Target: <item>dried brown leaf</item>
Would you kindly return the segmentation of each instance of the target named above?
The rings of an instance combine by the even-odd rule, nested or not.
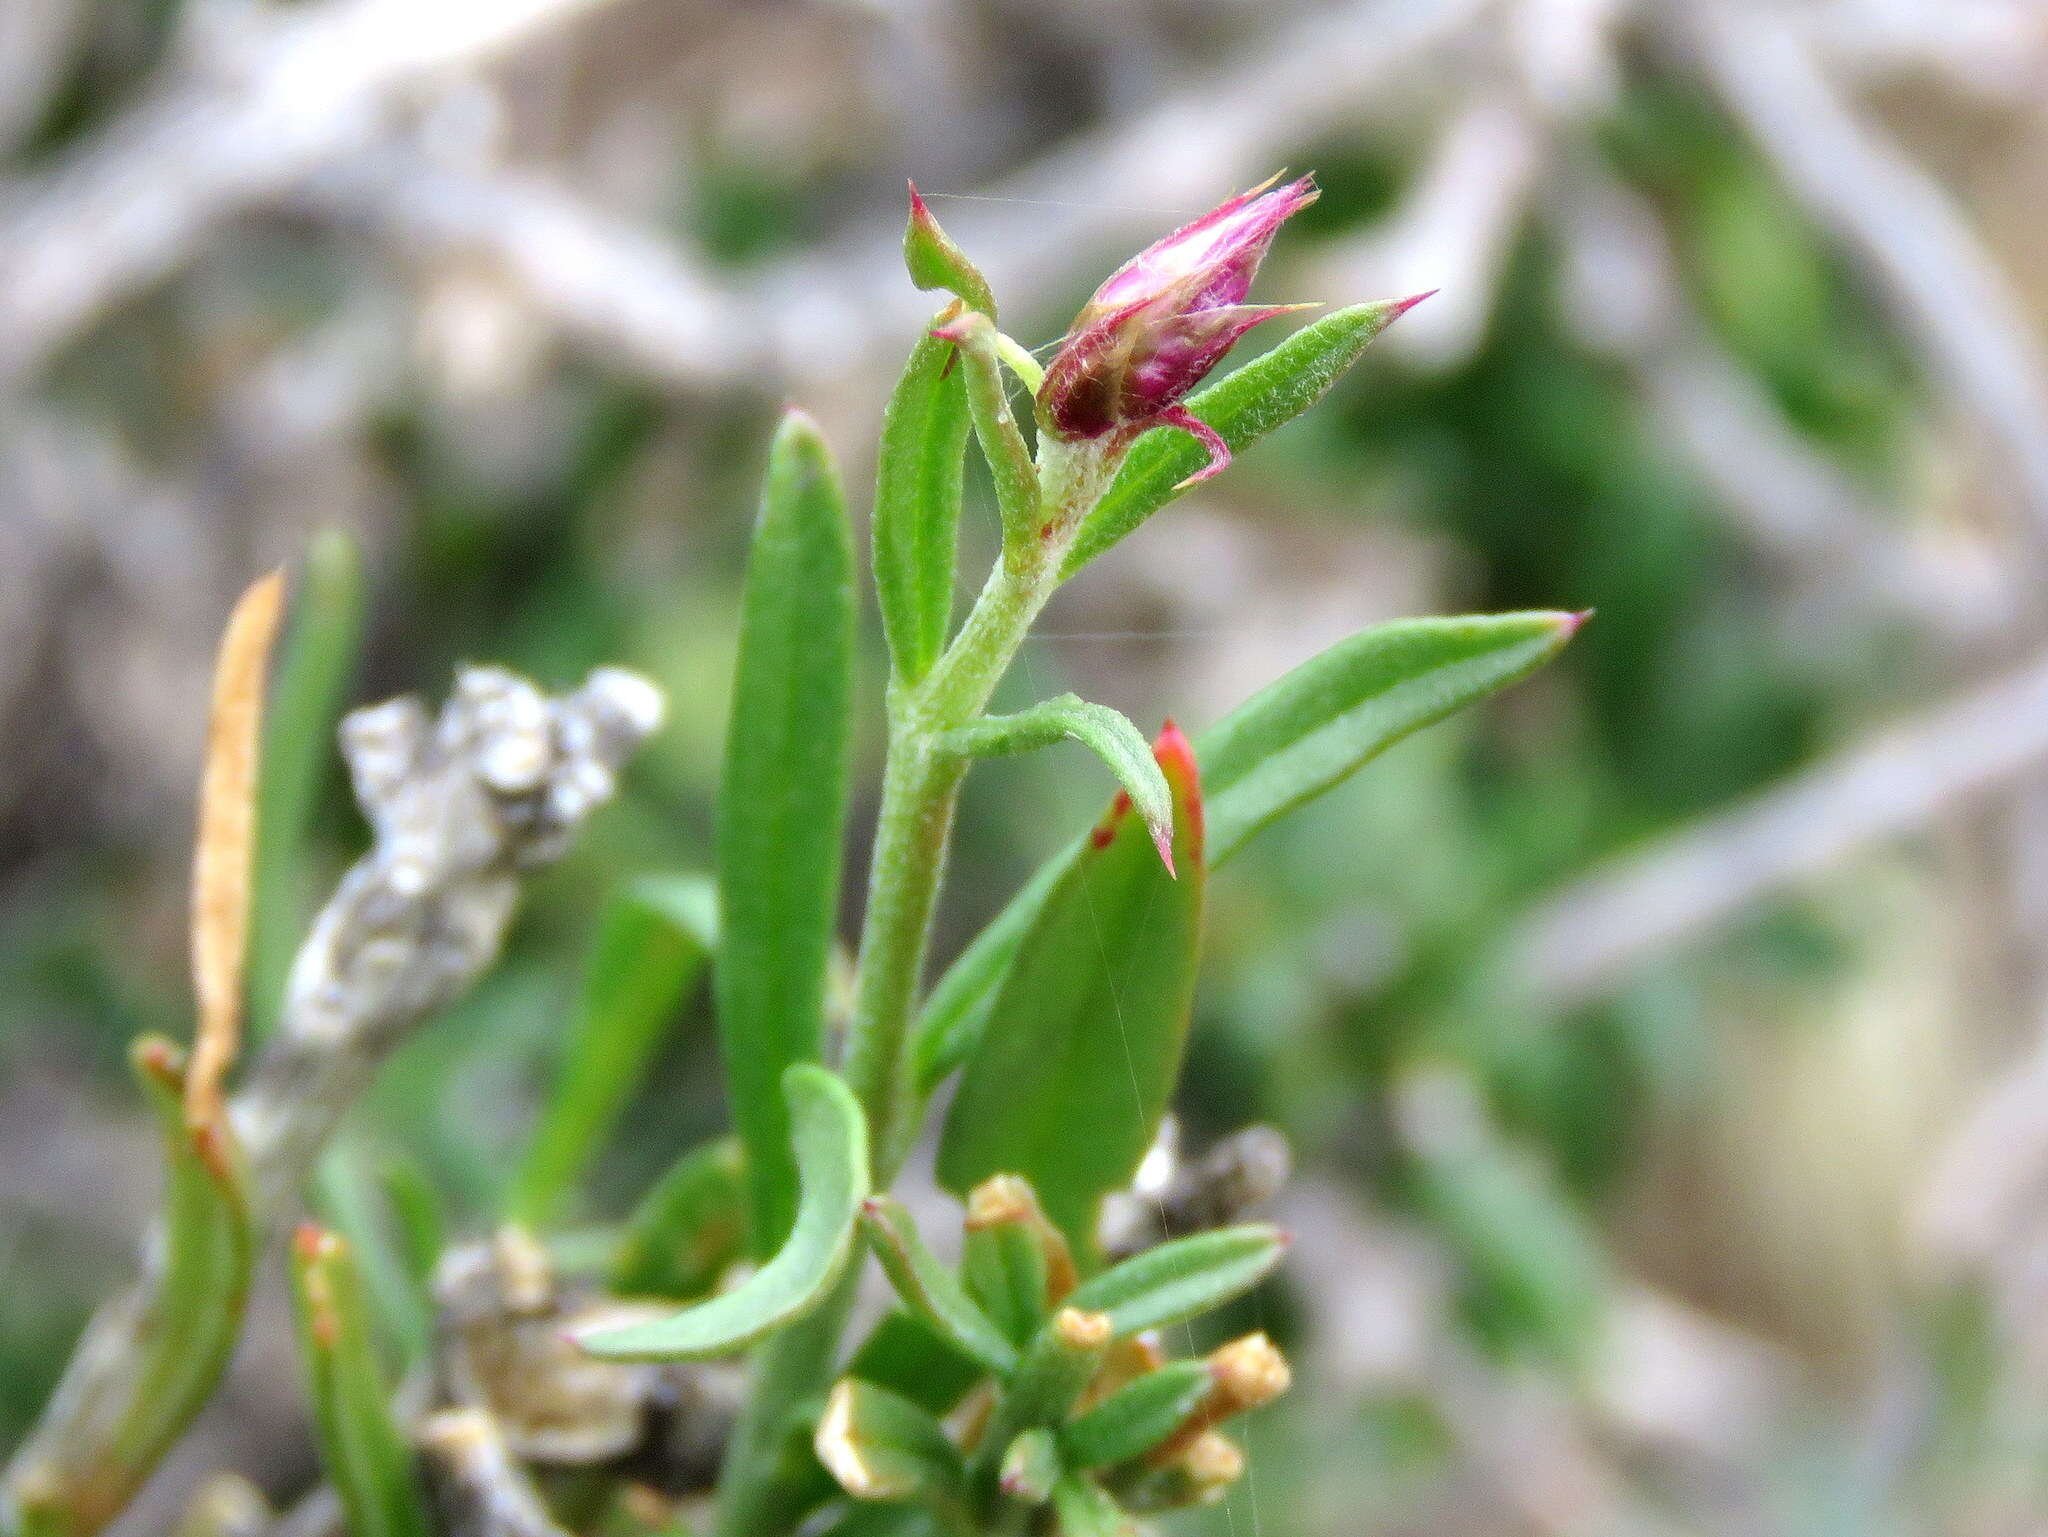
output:
[[[186,1085],[186,1115],[194,1125],[215,1125],[222,1109],[222,1083],[238,1052],[249,919],[263,703],[270,655],[284,608],[284,573],[277,569],[252,584],[238,600],[224,632],[216,662],[193,867],[191,955],[199,1017]]]

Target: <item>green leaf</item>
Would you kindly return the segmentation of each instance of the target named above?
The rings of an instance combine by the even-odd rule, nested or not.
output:
[[[1585,617],[1556,611],[1489,616],[1404,620],[1361,632],[1319,654],[1261,692],[1203,735],[1198,745],[1208,818],[1207,859],[1212,869],[1238,850],[1253,832],[1340,782],[1403,737],[1525,676],[1559,652]],[[920,1015],[913,1049],[919,1093],[929,1094],[967,1059],[981,1035],[1022,939],[1083,848],[1078,842],[1046,863],[944,973]]]
[[[1000,1172],[1023,1176],[1080,1256],[1093,1253],[1096,1211],[1104,1194],[1127,1184],[1152,1141],[1180,1067],[1195,981],[1204,892],[1203,815],[1193,756],[1184,738],[1170,725],[1157,746],[1157,758],[1174,792],[1178,881],[1164,870],[1139,819],[1116,806],[1062,873],[1022,940],[993,1005],[1003,1028],[987,1031],[970,1061],[944,1130],[938,1163],[941,1182],[961,1194]]]
[[[661,1038],[716,947],[716,890],[707,877],[644,877],[616,896],[602,915],[575,1014],[561,1044],[561,1074],[547,1101],[511,1186],[508,1217],[520,1225],[539,1230],[558,1220],[566,1197],[588,1166],[643,1079]]]
[[[938,736],[935,744],[941,751],[974,757],[998,756],[1034,750],[1069,738],[1093,750],[1114,773],[1147,827],[1164,863],[1172,870],[1173,805],[1171,791],[1147,740],[1134,724],[1117,711],[1066,693],[1014,714],[986,717]]]
[[[1084,1474],[1069,1474],[1054,1487],[1053,1500],[1061,1537],[1137,1537],[1137,1526],[1100,1485]]]
[[[907,1209],[887,1195],[869,1199],[863,1210],[863,1222],[872,1239],[879,1261],[906,1306],[942,1337],[996,1375],[1006,1375],[1017,1366],[1017,1351],[969,1295],[956,1275],[939,1262],[926,1247]]]
[[[617,1295],[694,1301],[712,1292],[725,1272],[745,1254],[746,1198],[743,1155],[736,1140],[727,1138],[693,1150],[680,1157],[629,1217],[610,1266],[610,1290]]]
[[[185,1109],[185,1053],[165,1039],[152,1036],[136,1041],[130,1060],[158,1124],[165,1156],[162,1259],[142,1285],[143,1324],[134,1332],[146,1345],[127,1371],[111,1378],[87,1376],[103,1400],[67,1419],[92,1431],[45,1451],[33,1443],[24,1449],[11,1486],[27,1528],[70,1533],[96,1532],[117,1516],[212,1394],[234,1349],[244,1315],[255,1251],[243,1170],[226,1125],[191,1124]]]
[[[1319,319],[1186,401],[1190,411],[1217,431],[1236,454],[1314,405],[1362,354],[1368,344],[1406,307],[1402,300],[1350,307]],[[1184,481],[1207,462],[1207,451],[1187,433],[1172,428],[1149,431],[1134,444],[1107,493],[1085,517],[1061,569],[1067,578],[1126,536],[1178,495]]]
[[[360,1138],[344,1134],[328,1147],[315,1173],[312,1205],[320,1220],[341,1235],[357,1260],[380,1341],[396,1342],[406,1368],[426,1362],[433,1348],[434,1305],[428,1280],[413,1269],[408,1251],[400,1246],[385,1202],[387,1193],[365,1153]]]
[[[1485,616],[1404,620],[1375,627],[1338,643],[1267,687],[1202,736],[1197,748],[1208,798],[1211,866],[1221,865],[1257,830],[1332,787],[1407,735],[1523,678],[1557,655],[1581,624],[1583,615],[1541,611]]]
[[[1030,1183],[1014,1175],[998,1175],[980,1184],[968,1194],[962,1272],[968,1288],[1007,1337],[1021,1346],[1037,1334],[1052,1307],[1071,1293],[1079,1279],[1068,1239],[1050,1222]]]
[[[310,1224],[301,1227],[292,1246],[291,1270],[301,1346],[324,1467],[340,1499],[350,1537],[429,1537],[430,1531],[415,1478],[411,1450],[392,1416],[389,1391],[376,1360],[360,1276],[345,1241]]]
[[[1108,1314],[1119,1338],[1175,1324],[1222,1306],[1258,1285],[1277,1267],[1288,1245],[1282,1232],[1268,1225],[1252,1224],[1200,1233],[1154,1247],[1085,1282],[1068,1301],[1070,1307]]]
[[[1003,1494],[1009,1498],[1031,1506],[1043,1505],[1050,1500],[1053,1488],[1063,1473],[1059,1444],[1050,1429],[1039,1427],[1027,1431],[1014,1439],[1004,1456],[999,1479]]]
[[[827,1299],[851,1257],[860,1209],[869,1192],[869,1150],[865,1121],[852,1094],[835,1074],[813,1064],[797,1064],[787,1070],[784,1079],[802,1200],[788,1242],[769,1262],[737,1288],[660,1321],[577,1334],[578,1342],[591,1354],[607,1359],[650,1360],[705,1359],[735,1353],[765,1335],[801,1319]]]
[[[951,1412],[976,1384],[986,1379],[987,1369],[919,1318],[902,1310],[886,1314],[862,1343],[845,1369],[847,1374],[892,1390],[940,1416]]]
[[[1061,881],[1082,846],[1078,841],[1061,855],[1045,862],[1011,901],[946,970],[919,1014],[913,1048],[915,1081],[919,1096],[928,1096],[964,1062],[981,1035],[1001,982],[1049,894]]]
[[[309,830],[324,782],[335,773],[334,734],[344,708],[360,646],[365,606],[362,559],[353,537],[332,528],[316,536],[307,551],[294,596],[289,626],[278,650],[266,718],[257,807],[257,841],[253,880],[247,1019],[252,1038],[262,1039],[273,1029],[281,1010],[288,972],[305,928],[304,861]]]
[[[914,285],[921,290],[948,290],[968,305],[994,320],[998,314],[993,293],[981,272],[942,228],[913,184],[909,187],[911,207],[903,245],[906,266]]]
[[[866,1501],[910,1501],[958,1504],[965,1483],[963,1456],[936,1419],[918,1404],[873,1384],[848,1377],[833,1387],[813,1441],[818,1457],[850,1497]]]
[[[792,410],[773,441],[745,585],[738,661],[718,818],[722,938],[714,982],[726,1071],[749,1178],[751,1250],[759,1258],[774,1252],[790,1228],[798,1191],[781,1080],[789,1065],[822,1058],[826,977],[835,923],[849,774],[849,730],[856,632],[850,532],[835,468],[813,422]]]
[[[872,531],[872,558],[884,630],[898,678],[912,685],[921,679],[944,648],[953,609],[956,540],[961,510],[965,444],[970,422],[965,391],[950,342],[926,334],[914,348],[887,408],[878,453]]]
[[[1214,1382],[1206,1362],[1198,1360],[1174,1361],[1136,1380],[1072,1421],[1060,1433],[1060,1447],[1069,1466],[1083,1470],[1109,1466],[1141,1457],[1174,1436],[1202,1404]]]

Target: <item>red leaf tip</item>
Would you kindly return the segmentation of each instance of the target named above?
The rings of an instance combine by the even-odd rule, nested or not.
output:
[[[1559,626],[1562,638],[1570,640],[1598,611],[1592,608],[1564,613]]]
[[[1442,290],[1430,289],[1393,302],[1385,324],[1390,324],[1415,307]]]

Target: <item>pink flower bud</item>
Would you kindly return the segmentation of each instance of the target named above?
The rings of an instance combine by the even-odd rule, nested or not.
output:
[[[1078,314],[1036,398],[1041,426],[1068,438],[1127,440],[1163,420],[1197,432],[1212,449],[1211,474],[1229,460],[1227,449],[1179,404],[1247,330],[1262,321],[1303,306],[1249,306],[1244,301],[1260,263],[1283,222],[1319,195],[1306,176],[1281,188],[1264,187],[1245,192],[1144,250],[1111,275]]]

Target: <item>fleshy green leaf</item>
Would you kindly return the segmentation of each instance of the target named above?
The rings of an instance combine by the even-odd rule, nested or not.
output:
[[[260,1040],[271,1031],[281,1009],[288,971],[304,930],[306,892],[300,887],[307,834],[324,780],[335,772],[334,740],[359,652],[365,605],[361,554],[351,535],[330,528],[312,540],[296,585],[289,625],[277,652],[268,707],[259,787],[247,1012],[251,1036]]]
[[[1069,738],[1095,752],[1115,775],[1148,829],[1163,861],[1172,872],[1173,807],[1171,790],[1150,746],[1139,729],[1118,711],[1067,693],[1013,714],[984,718],[940,735],[936,744],[943,751],[974,757],[998,756],[1034,750]]]
[[[675,1163],[629,1217],[610,1268],[610,1288],[614,1294],[694,1301],[714,1291],[722,1275],[745,1254],[746,1204],[743,1157],[736,1140],[723,1139],[687,1153]]]
[[[1236,454],[1314,405],[1362,354],[1368,344],[1406,307],[1404,300],[1349,307],[1319,319],[1186,401],[1190,411],[1217,431]],[[1083,521],[1061,570],[1068,577],[1126,536],[1178,495],[1184,481],[1207,463],[1208,451],[1186,432],[1171,428],[1151,430],[1134,444],[1107,493]]]
[[[144,1349],[123,1375],[93,1379],[106,1398],[69,1422],[92,1427],[88,1438],[69,1437],[46,1458],[34,1443],[24,1449],[13,1485],[27,1529],[72,1533],[96,1532],[120,1512],[211,1395],[238,1338],[254,1262],[254,1244],[240,1160],[225,1124],[192,1124],[185,1113],[185,1056],[166,1039],[151,1037],[137,1041],[130,1058],[159,1127],[166,1163],[163,1214],[164,1248],[159,1266],[144,1284]]]
[[[719,886],[723,933],[713,981],[735,1123],[745,1149],[751,1200],[750,1245],[757,1258],[773,1253],[789,1230],[798,1196],[782,1082],[787,1067],[822,1057],[824,999],[842,861],[841,838],[848,792],[855,616],[850,532],[836,471],[813,422],[790,411],[773,441],[745,585],[738,661],[718,818]]]
[[[813,1064],[797,1064],[785,1071],[785,1086],[802,1199],[788,1242],[769,1262],[737,1288],[660,1321],[578,1334],[579,1343],[592,1354],[607,1359],[670,1360],[711,1358],[737,1352],[756,1340],[805,1316],[826,1299],[850,1260],[861,1205],[869,1193],[869,1150],[865,1121],[852,1094],[835,1074]]]
[[[1555,656],[1578,629],[1583,616],[1555,611],[1471,617],[1413,619],[1378,626],[1338,643],[1263,690],[1202,736],[1197,748],[1208,798],[1211,866],[1222,864],[1257,830],[1335,785],[1404,737],[1526,676]]]
[[[1219,1307],[1257,1286],[1277,1267],[1288,1245],[1284,1235],[1272,1226],[1253,1224],[1201,1233],[1156,1246],[1083,1283],[1069,1300],[1069,1306],[1108,1314],[1119,1338],[1178,1323]]]
[[[956,243],[943,230],[913,183],[910,188],[910,214],[904,237],[904,258],[913,283],[919,290],[947,290],[994,321],[997,316],[996,301],[986,279]]]
[[[1064,1301],[1079,1281],[1072,1250],[1067,1238],[1050,1222],[1029,1182],[1012,1175],[999,1175],[974,1188],[968,1195],[962,1273],[969,1290],[1009,1339],[1021,1346],[1037,1334],[1053,1306]]]
[[[1174,792],[1178,881],[1164,870],[1140,821],[1120,805],[1100,824],[1054,886],[1020,945],[993,1006],[1004,1027],[987,1033],[969,1064],[943,1134],[938,1168],[944,1184],[961,1194],[1000,1172],[1021,1175],[1081,1256],[1092,1252],[1097,1207],[1106,1192],[1126,1185],[1153,1139],[1179,1069],[1194,988],[1205,882],[1202,805],[1192,751],[1170,725],[1157,746],[1157,758]]]
[[[907,1209],[888,1196],[875,1196],[866,1203],[862,1216],[880,1262],[902,1300],[912,1312],[954,1346],[978,1361],[987,1371],[1004,1376],[1016,1366],[1017,1350],[966,1292],[958,1277],[933,1256],[922,1240]]]
[[[1001,1489],[1006,1497],[1028,1505],[1043,1505],[1050,1500],[1053,1488],[1063,1473],[1059,1444],[1051,1430],[1038,1426],[1016,1437],[1004,1455],[1000,1476]]]
[[[1055,1486],[1052,1497],[1062,1537],[1137,1537],[1137,1526],[1104,1489],[1085,1474],[1069,1474]]]
[[[963,1491],[965,1470],[960,1452],[936,1419],[918,1404],[873,1384],[849,1377],[834,1386],[813,1440],[817,1455],[848,1495],[863,1501],[911,1501],[957,1504]]]
[[[636,881],[607,905],[584,977],[581,997],[561,1047],[561,1072],[521,1162],[509,1200],[511,1220],[530,1228],[543,1228],[558,1218],[565,1198],[589,1164],[642,1080],[663,1033],[717,944],[716,890],[708,878],[664,875]]]
[[[953,608],[957,532],[961,512],[965,445],[970,421],[964,388],[951,343],[926,334],[914,348],[888,405],[878,451],[872,530],[872,558],[883,625],[897,676],[909,684],[920,680],[944,648]]]
[[[1211,869],[1240,848],[1252,833],[1338,783],[1407,735],[1521,678],[1554,656],[1575,632],[1584,616],[1555,611],[1399,621],[1349,637],[1287,674],[1205,733],[1198,744],[1208,820],[1207,855]],[[964,1062],[978,1041],[1023,937],[1084,846],[1077,843],[1046,863],[943,974],[920,1015],[913,1049],[919,1091],[927,1095]]]
[[[1145,1455],[1174,1435],[1200,1406],[1214,1382],[1207,1364],[1201,1360],[1174,1361],[1135,1380],[1064,1427],[1060,1434],[1061,1449],[1069,1466],[1084,1470],[1114,1465]]]
[[[293,1244],[291,1270],[300,1342],[325,1470],[340,1499],[351,1537],[429,1537],[430,1530],[414,1474],[412,1454],[390,1411],[390,1393],[376,1361],[360,1279],[347,1245],[336,1235],[308,1225],[301,1228]]]

